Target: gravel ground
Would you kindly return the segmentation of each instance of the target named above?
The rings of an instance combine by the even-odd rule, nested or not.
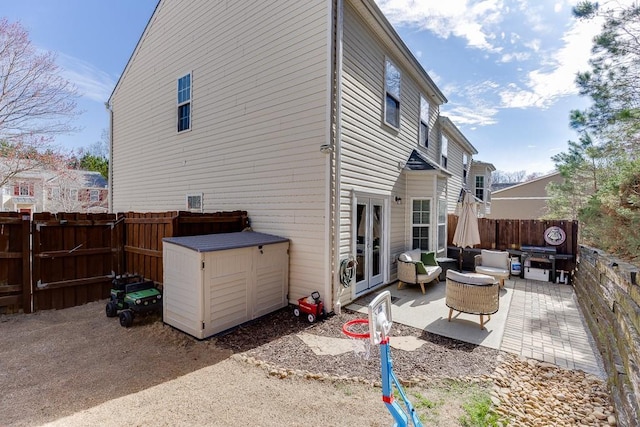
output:
[[[28,426],[48,424],[58,426],[119,426],[124,422],[136,426],[188,426],[195,425],[234,426],[238,424],[257,426],[309,425],[348,426],[354,425],[383,426],[392,424],[392,418],[381,401],[379,349],[372,346],[369,359],[362,359],[350,351],[336,356],[317,356],[296,334],[303,332],[323,337],[344,338],[341,332],[344,323],[361,315],[346,310],[319,323],[311,324],[284,309],[237,328],[224,335],[200,341],[163,324],[158,315],[136,319],[133,327],[126,329],[104,315],[105,300],[64,310],[0,316],[0,391],[0,426]],[[415,351],[392,350],[394,369],[426,426],[458,426],[463,404],[490,392],[501,413],[509,418],[534,421],[521,425],[569,425],[581,416],[585,425],[595,425],[613,418],[604,383],[596,379],[586,380],[582,372],[557,370],[520,360],[511,355],[431,334],[395,323],[391,337],[412,336],[425,340],[424,345]],[[546,396],[545,389],[552,387],[554,402],[530,400],[530,395]],[[557,400],[571,395],[576,407]],[[593,402],[588,413],[580,402]],[[534,412],[544,407],[552,408],[541,415]]]

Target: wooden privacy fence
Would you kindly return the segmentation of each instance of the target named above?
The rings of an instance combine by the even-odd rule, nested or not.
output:
[[[562,220],[527,220],[495,219],[479,218],[478,222],[481,244],[475,246],[476,248],[501,250],[518,249],[522,246],[548,246],[544,239],[544,231],[553,225],[565,230],[566,238],[565,242],[560,245],[556,246],[557,253],[576,255],[578,250],[578,221]],[[451,247],[459,216],[448,214],[448,245]]]
[[[173,211],[158,213],[82,214],[78,213],[35,213],[31,222],[29,216],[16,213],[0,213],[0,313],[23,311],[27,313],[38,310],[67,308],[108,297],[112,278],[117,274],[130,273],[139,274],[148,279],[162,283],[162,238],[169,237],[241,231],[249,225],[247,213],[242,211],[197,214]]]
[[[169,237],[188,236],[206,234],[215,234],[241,231],[250,225],[246,211],[207,213],[173,212],[149,213],[140,213],[130,212],[121,214],[124,222],[125,232],[124,254],[127,272],[139,274],[146,278],[159,283],[163,282],[162,249],[162,238]]]
[[[549,227],[556,226],[562,229],[566,235],[565,242],[555,247],[558,254],[569,255],[573,256],[566,262],[569,270],[573,269],[578,251],[578,221],[562,220],[530,220],[494,219],[480,218],[478,222],[481,244],[474,247],[478,249],[518,250],[523,246],[550,246],[545,242],[544,233]],[[448,214],[448,246],[453,246],[453,238],[459,216]]]

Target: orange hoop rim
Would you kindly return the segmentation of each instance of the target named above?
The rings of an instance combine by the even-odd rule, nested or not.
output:
[[[364,333],[358,333],[350,331],[348,328],[356,324],[368,324],[369,320],[365,318],[354,319],[349,321],[344,324],[342,330],[344,334],[352,338],[359,339],[366,339],[370,338],[370,332]]]

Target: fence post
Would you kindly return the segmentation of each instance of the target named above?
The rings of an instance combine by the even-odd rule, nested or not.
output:
[[[31,281],[31,220],[30,215],[23,215],[22,219],[22,286],[23,290],[22,295],[22,307],[24,313],[31,313],[33,301],[32,302]]]

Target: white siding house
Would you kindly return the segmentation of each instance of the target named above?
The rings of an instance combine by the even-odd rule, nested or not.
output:
[[[329,309],[339,300],[343,303],[395,280],[397,255],[405,250],[420,246],[432,250],[446,249],[446,222],[442,228],[442,205],[447,207],[447,182],[453,174],[440,166],[439,106],[447,101],[372,0],[296,1],[242,2],[160,0],[109,101],[112,121],[111,162],[111,211],[156,211],[198,209],[205,211],[247,210],[254,230],[290,238],[289,302],[318,290]],[[358,261],[355,277],[347,289],[340,282],[340,262],[352,258]]]
[[[470,186],[471,193],[475,195],[478,205],[478,217],[485,217],[491,213],[491,202],[492,198],[491,185],[491,174],[495,169],[494,165],[490,163],[473,160],[471,165],[470,174],[471,179]]]

